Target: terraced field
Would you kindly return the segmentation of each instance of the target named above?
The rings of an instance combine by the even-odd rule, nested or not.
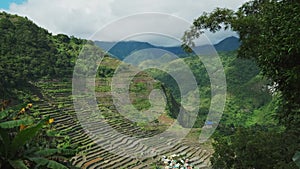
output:
[[[137,141],[129,139],[130,137],[147,138],[154,136],[161,133],[170,125],[161,120],[145,125],[130,121],[119,114],[114,105],[107,85],[111,82],[109,78],[99,78],[96,82],[97,101],[99,108],[103,113],[103,122],[122,134],[111,134],[110,130],[107,126],[99,124],[93,124],[92,130],[87,131],[80,124],[73,106],[71,83],[71,79],[67,80],[46,80],[38,82],[35,85],[42,91],[43,97],[36,105],[41,115],[49,115],[55,119],[55,126],[57,130],[67,133],[70,139],[70,144],[74,144],[78,146],[79,152],[76,156],[72,158],[72,163],[81,168],[87,168],[91,169],[96,168],[154,168],[154,166],[160,159],[162,155],[181,154],[190,159],[191,163],[197,168],[209,168],[210,151],[204,148],[200,148],[199,144],[188,139],[184,139],[179,143],[174,140],[170,139],[162,145],[156,147],[156,151],[161,152],[161,154],[157,154],[151,157],[141,156],[141,158],[127,156],[128,152],[138,152],[143,153],[152,151],[149,147],[144,146]],[[117,154],[107,151],[112,144],[117,147],[122,147],[122,150]],[[113,142],[103,139],[99,140],[92,134],[96,132],[102,134],[110,140],[113,139]]]

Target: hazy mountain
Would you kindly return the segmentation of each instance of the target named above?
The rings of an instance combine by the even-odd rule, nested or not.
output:
[[[134,52],[135,51],[141,50],[143,49],[156,48],[156,47],[146,42],[130,41],[112,42],[95,41],[95,44],[104,50],[109,52],[112,55],[122,60],[127,56]]]
[[[112,42],[100,41],[95,41],[95,44],[104,50],[109,52],[112,55],[122,60],[127,56],[133,53],[133,52],[138,51],[144,49],[148,49],[152,48],[157,49],[161,49],[172,53],[180,57],[185,57],[189,55],[179,46],[168,47],[160,46],[156,46],[151,44],[147,42],[131,41]],[[214,45],[213,45],[218,52],[223,51],[233,51],[237,49],[240,45],[239,39],[236,37],[232,36],[222,40],[218,43]],[[206,54],[210,51],[212,46],[210,45],[204,45],[200,46],[197,46],[194,48],[202,54]]]
[[[240,44],[240,42],[238,38],[233,36],[226,38],[222,40],[218,43],[213,46],[215,47],[217,51],[233,51],[239,48]]]

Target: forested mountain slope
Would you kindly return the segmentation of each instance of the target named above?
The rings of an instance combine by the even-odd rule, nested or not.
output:
[[[28,82],[32,80],[36,80],[43,77],[55,78],[64,77],[71,77],[75,60],[79,53],[81,48],[87,41],[61,34],[54,36],[44,29],[39,27],[31,21],[25,18],[14,15],[12,15],[2,12],[0,15],[0,52],[1,50],[0,57],[1,60],[0,65],[0,74],[1,78],[0,83],[0,99],[12,94],[12,89],[22,87]]]

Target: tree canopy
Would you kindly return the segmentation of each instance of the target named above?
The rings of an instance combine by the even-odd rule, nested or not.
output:
[[[240,57],[253,59],[258,65],[265,76],[273,81],[275,86],[282,93],[285,104],[285,112],[281,113],[281,118],[286,125],[294,125],[299,124],[299,116],[295,116],[299,112],[300,94],[300,40],[299,42],[300,32],[299,26],[300,20],[300,2],[295,0],[285,0],[281,1],[277,0],[254,0],[244,4],[236,11],[223,8],[217,8],[211,13],[205,13],[198,18],[194,20],[193,25],[185,34],[183,38],[185,45],[193,45],[193,40],[201,35],[206,30],[214,32],[224,29],[230,29],[238,33],[241,41],[241,46],[238,51],[238,56]]]
[[[4,98],[8,95],[11,98],[11,92],[13,88],[21,87],[29,81],[35,80],[44,77],[50,77],[54,78],[61,77],[71,77],[74,65],[75,65],[75,60],[86,40],[79,39],[60,34],[54,36],[44,29],[39,27],[31,21],[25,18],[3,12],[0,15],[0,60],[1,58],[0,67],[0,94],[1,92],[0,98]]]
[[[224,138],[218,139],[215,145],[216,151],[213,162],[218,167],[238,168],[239,159],[246,163],[255,159],[257,163],[262,162],[270,163],[275,160],[275,163],[264,167],[271,168],[276,166],[294,168],[296,164],[291,164],[293,155],[295,151],[300,149],[299,142],[300,114],[299,116],[300,104],[300,58],[300,44],[299,40],[300,34],[300,30],[299,26],[300,20],[300,1],[296,0],[254,0],[245,3],[236,11],[224,8],[218,8],[210,13],[204,13],[194,21],[190,30],[186,31],[183,39],[184,43],[183,46],[187,47],[193,44],[193,40],[197,38],[207,30],[214,32],[219,31],[223,29],[236,31],[240,37],[241,45],[238,51],[238,56],[242,58],[250,58],[256,62],[265,77],[273,82],[273,86],[277,88],[277,95],[280,95],[277,104],[273,107],[277,112],[277,118],[286,129],[282,134],[275,134],[280,131],[263,131],[260,129],[256,132],[251,132],[246,129],[247,133],[254,136],[245,137],[245,135],[237,133],[225,141]],[[253,142],[267,138],[269,137],[275,139],[268,143],[256,144],[261,149],[246,149],[248,142]],[[253,155],[258,153],[259,151],[264,152],[264,156],[257,158],[253,158]],[[245,144],[237,144],[240,139],[244,139],[248,138]],[[285,139],[293,140],[290,145],[284,144]],[[225,152],[231,148],[232,156]],[[250,164],[243,167],[257,167]],[[273,152],[266,147],[274,147]],[[280,145],[285,150],[277,149]],[[270,161],[266,158],[275,158]]]

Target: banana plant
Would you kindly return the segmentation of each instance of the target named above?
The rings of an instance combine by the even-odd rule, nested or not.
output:
[[[40,168],[63,169],[67,169],[68,161],[68,157],[73,156],[76,152],[73,150],[65,148],[49,147],[48,143],[46,138],[49,138],[46,133],[49,128],[48,126],[55,120],[53,118],[47,117],[37,120],[30,115],[25,113],[29,111],[31,104],[27,104],[26,108],[22,108],[17,114],[10,110],[7,110],[0,112],[0,169],[19,169]],[[39,142],[38,144],[34,142]]]

